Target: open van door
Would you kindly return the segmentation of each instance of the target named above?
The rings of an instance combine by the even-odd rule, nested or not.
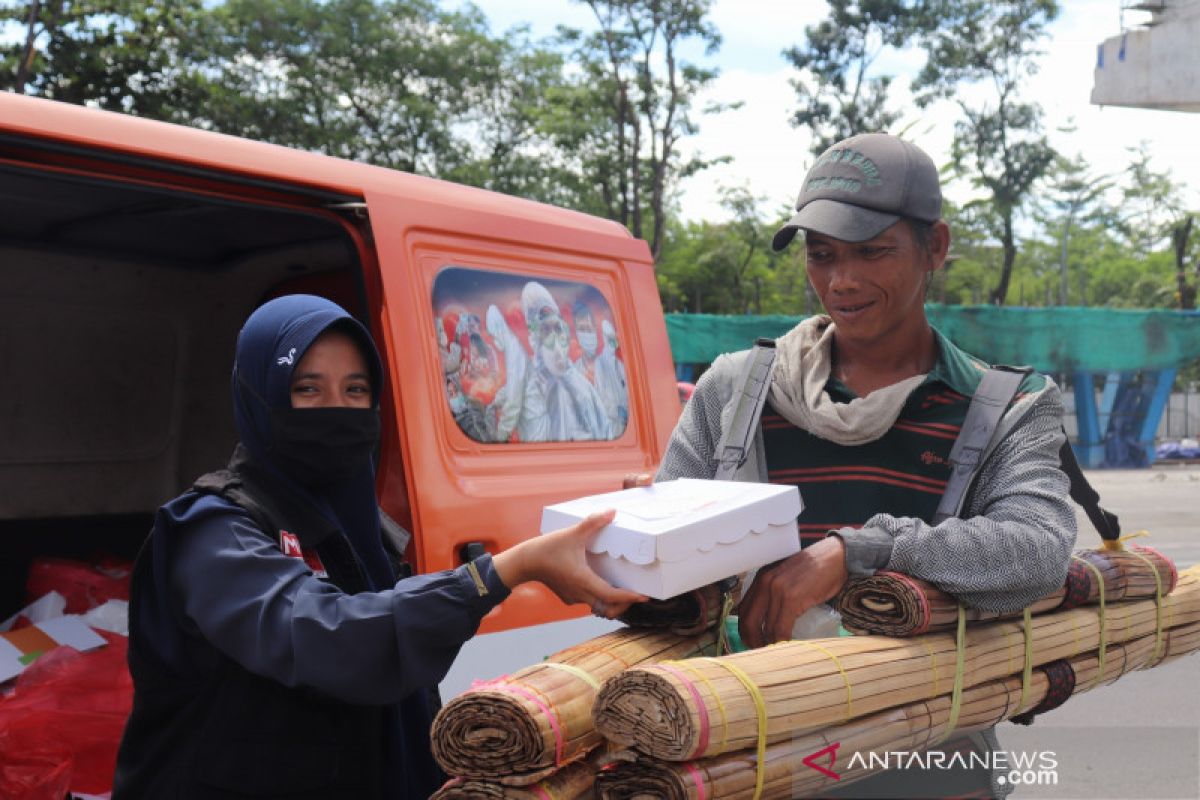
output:
[[[669,349],[648,247],[615,223],[503,196],[479,193],[473,207],[410,199],[401,194],[367,190],[366,197],[380,268],[379,327],[397,415],[397,447],[385,442],[383,453],[400,455],[381,464],[381,501],[386,511],[413,523],[417,567],[422,572],[455,567],[482,550],[496,553],[538,532],[542,506],[579,496],[620,489],[623,474],[653,470],[679,412]],[[565,608],[541,584],[525,585],[484,620],[482,631],[498,631],[586,614],[583,607]]]

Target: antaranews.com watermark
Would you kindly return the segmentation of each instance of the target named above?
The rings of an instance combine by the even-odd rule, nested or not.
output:
[[[920,770],[925,772],[983,770],[995,772],[995,781],[1001,785],[1059,785],[1058,756],[1054,751],[1029,752],[1025,751],[1012,752],[1004,750],[977,752],[945,751],[932,749],[923,751],[891,751],[867,753],[855,752],[850,759],[846,769],[881,770]]]
[[[803,766],[819,774],[824,789],[834,791],[837,796],[887,797],[922,797],[939,787],[957,787],[990,777],[999,791],[1015,798],[1114,800],[1200,798],[1200,727],[1145,728],[1111,727],[1091,729],[1037,725],[1008,735],[1009,747],[1002,732],[1001,749],[977,751],[946,745],[925,750],[856,750],[851,741],[832,743],[803,757]],[[810,785],[814,774],[797,775],[798,785]],[[865,774],[883,775],[882,780],[858,781]]]

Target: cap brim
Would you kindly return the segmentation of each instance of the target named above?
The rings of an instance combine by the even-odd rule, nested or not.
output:
[[[809,202],[788,221],[774,236],[772,246],[775,251],[783,250],[793,239],[798,229],[814,232],[844,241],[859,242],[868,240],[878,235],[901,219],[900,215],[886,213],[829,199],[817,199]]]

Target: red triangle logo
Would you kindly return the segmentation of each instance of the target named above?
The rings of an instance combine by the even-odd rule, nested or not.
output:
[[[830,769],[815,762],[823,756],[829,755],[829,767],[835,767],[837,751],[840,746],[840,742],[836,742],[811,754],[803,759],[803,764],[834,780],[840,780],[840,775],[834,772]]]

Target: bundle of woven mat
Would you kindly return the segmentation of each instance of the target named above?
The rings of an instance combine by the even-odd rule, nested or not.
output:
[[[1113,681],[1130,670],[1147,668],[1200,649],[1200,567],[1179,573],[1167,558],[1146,547],[1122,551],[1080,551],[1064,587],[1010,620],[973,613],[930,585],[896,574],[879,575],[868,585],[849,585],[837,604],[854,631],[889,629],[891,636],[863,635],[789,642],[717,657],[719,625],[699,633],[631,628],[591,640],[505,678],[481,684],[447,704],[434,723],[434,755],[453,778],[436,797],[764,798],[816,796],[880,771],[878,762],[867,760],[830,778],[808,762],[831,743],[861,754],[919,750],[1014,717],[1045,712],[1076,694]],[[684,617],[708,616],[717,596],[687,607]]]

